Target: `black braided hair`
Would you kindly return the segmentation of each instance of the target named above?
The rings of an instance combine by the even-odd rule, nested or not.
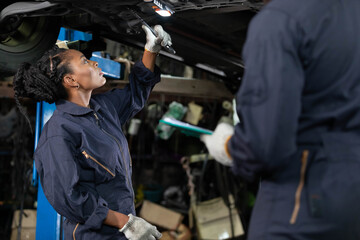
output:
[[[21,105],[19,99],[23,97],[28,97],[37,101],[45,101],[49,103],[52,103],[60,99],[67,99],[67,94],[63,85],[62,80],[65,74],[72,72],[67,58],[66,49],[57,48],[56,44],[53,48],[45,52],[43,56],[34,64],[24,63],[20,66],[15,75],[13,80],[14,96],[17,105],[20,111],[26,118],[31,128],[30,120]]]

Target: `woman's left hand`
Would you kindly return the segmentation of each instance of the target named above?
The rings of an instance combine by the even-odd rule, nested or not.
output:
[[[129,214],[129,219],[127,223],[118,231],[123,232],[127,239],[132,240],[151,240],[160,239],[162,235],[157,229],[157,228],[149,223],[143,219],[132,215],[133,214]]]

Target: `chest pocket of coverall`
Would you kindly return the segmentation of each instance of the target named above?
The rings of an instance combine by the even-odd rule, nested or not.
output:
[[[118,164],[113,152],[111,151],[107,152],[105,151],[101,153],[101,155],[96,153],[95,151],[90,150],[86,148],[82,148],[81,150],[81,154],[85,162],[85,165],[95,170],[95,183],[100,183],[113,179],[116,175],[116,169]]]

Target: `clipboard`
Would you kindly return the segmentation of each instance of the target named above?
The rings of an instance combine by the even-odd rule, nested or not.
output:
[[[211,130],[195,126],[188,123],[183,122],[169,117],[165,117],[165,118],[160,120],[160,122],[165,124],[169,125],[178,129],[183,133],[190,136],[197,137],[199,138],[201,134],[206,134],[210,135],[214,132]]]

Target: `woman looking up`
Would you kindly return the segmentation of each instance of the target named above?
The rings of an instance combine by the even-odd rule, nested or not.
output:
[[[64,222],[64,234],[66,240],[71,239],[101,240],[112,239],[153,239],[162,237],[156,228],[141,218],[135,217],[134,196],[131,180],[132,164],[127,142],[120,127],[142,109],[154,85],[160,81],[160,71],[155,65],[156,56],[162,45],[171,45],[171,38],[158,24],[155,28],[157,38],[147,28],[143,26],[147,39],[142,60],[136,63],[129,77],[130,83],[123,89],[114,89],[105,93],[92,96],[92,91],[104,85],[106,81],[97,62],[89,61],[80,51],[62,49],[55,47],[44,54],[39,61],[33,64],[25,63],[19,68],[14,78],[15,98],[19,106],[18,97],[29,97],[37,101],[56,102],[56,108],[53,115],[45,125],[41,134],[34,156],[41,183],[46,197],[57,212],[66,218]]]

